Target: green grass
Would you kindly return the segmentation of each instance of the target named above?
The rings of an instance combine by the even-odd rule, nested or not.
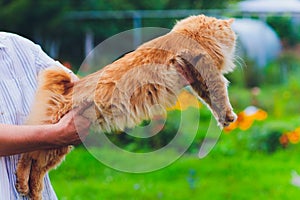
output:
[[[170,199],[174,200],[189,199],[278,199],[294,199],[300,196],[300,189],[290,184],[292,170],[300,171],[300,158],[298,151],[295,147],[285,150],[278,151],[274,154],[250,153],[246,150],[235,151],[229,155],[225,149],[221,146],[225,146],[229,136],[224,135],[221,140],[211,153],[205,159],[200,159],[195,155],[185,155],[171,165],[163,169],[157,171],[144,174],[132,174],[120,172],[103,165],[85,150],[82,148],[77,148],[68,156],[66,160],[57,170],[53,170],[50,174],[53,185],[59,198],[63,200],[96,199]],[[187,181],[190,179],[194,181]]]

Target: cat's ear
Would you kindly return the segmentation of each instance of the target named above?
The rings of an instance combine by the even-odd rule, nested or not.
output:
[[[231,18],[226,20],[229,25],[232,25],[235,20],[234,18]]]

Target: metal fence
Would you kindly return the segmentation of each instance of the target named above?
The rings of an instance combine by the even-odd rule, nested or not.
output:
[[[136,30],[133,43],[135,47],[141,42],[141,38],[140,33],[138,28],[142,27],[142,23],[143,19],[161,19],[174,18],[178,19],[193,15],[206,14],[204,15],[219,17],[233,17],[246,18],[257,17],[265,22],[268,16],[289,16],[296,21],[300,22],[300,12],[284,12],[286,11],[278,12],[265,12],[241,11],[237,9],[215,9],[207,10],[195,9],[193,10],[126,10],[104,11],[76,11],[70,12],[65,16],[69,20],[77,21],[86,20],[94,20],[117,19],[132,19],[132,28]],[[94,45],[94,35],[91,30],[87,30],[85,36],[85,56],[93,49]]]

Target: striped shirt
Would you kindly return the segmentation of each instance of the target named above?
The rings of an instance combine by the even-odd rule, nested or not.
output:
[[[37,76],[40,71],[48,67],[55,65],[61,65],[45,54],[39,46],[26,39],[14,34],[2,32],[0,32],[0,123],[5,124],[10,124],[21,125],[28,114],[33,100],[37,85]],[[0,157],[0,200],[11,200],[20,199],[20,200],[29,199],[19,195],[15,188],[16,178],[15,173],[19,155],[13,155],[15,156]],[[44,181],[43,200],[56,200],[57,198],[50,182],[48,175],[46,175]]]

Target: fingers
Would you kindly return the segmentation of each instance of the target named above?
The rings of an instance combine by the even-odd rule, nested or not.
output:
[[[90,107],[91,105],[92,107],[93,102],[88,102],[86,101],[81,104],[81,105],[74,109],[75,111],[75,115],[82,115],[86,109]]]
[[[80,137],[80,141],[77,142],[80,143],[87,137],[87,136],[89,132],[89,128],[91,124],[90,120],[82,116],[82,115],[86,109],[87,109],[93,105],[93,102],[86,102],[88,101],[84,102],[78,107],[73,110],[75,110],[74,121],[77,132],[77,133]]]
[[[74,116],[74,121],[76,128],[78,132],[84,132],[89,129],[89,127],[91,124],[90,120],[82,115],[86,109],[90,107],[93,104],[90,102],[85,102],[77,108],[75,108],[75,112],[73,118]]]
[[[58,140],[62,142],[59,143],[65,145],[74,144],[78,144],[82,143],[88,135],[89,133],[89,128],[91,124],[91,121],[82,115],[86,109],[87,109],[91,106],[92,106],[93,102],[84,102],[79,106],[71,110],[64,116],[61,119],[58,123],[58,126],[61,127],[59,133],[60,139]]]
[[[78,137],[79,137],[77,142],[76,142],[77,144],[81,143],[85,140],[89,133],[89,128],[91,124],[90,120],[86,119],[85,117],[79,116],[76,119],[75,126]]]

